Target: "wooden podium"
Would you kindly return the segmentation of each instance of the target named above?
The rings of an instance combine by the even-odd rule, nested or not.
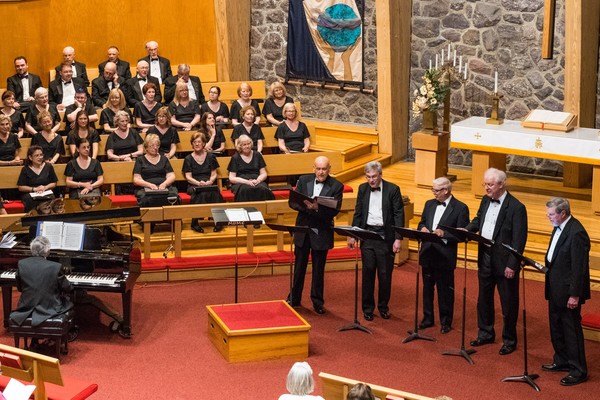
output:
[[[418,187],[431,188],[433,180],[439,177],[446,176],[448,171],[449,132],[435,132],[419,131],[412,134],[412,146],[415,150],[415,182]]]

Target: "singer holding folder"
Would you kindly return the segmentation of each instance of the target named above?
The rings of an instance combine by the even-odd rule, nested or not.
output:
[[[305,196],[313,198],[318,196],[331,197],[337,201],[337,207],[333,208],[319,204],[317,200],[306,200],[301,204],[295,203],[290,195],[289,206],[298,212],[295,226],[307,226],[312,229],[309,234],[299,232],[294,235],[295,253],[295,264],[292,290],[287,301],[294,307],[300,306],[309,256],[312,255],[312,276],[311,299],[315,313],[324,314],[324,273],[328,250],[332,248],[334,243],[333,219],[339,212],[342,202],[343,184],[329,175],[331,167],[328,157],[320,156],[314,160],[314,173],[301,176],[296,185],[295,191]]]

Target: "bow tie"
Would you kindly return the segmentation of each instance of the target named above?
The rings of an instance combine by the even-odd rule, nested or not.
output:
[[[71,81],[67,81],[69,82],[63,82],[64,85],[69,85],[73,82]]]
[[[24,74],[26,75],[19,75],[19,79],[26,79],[28,78],[28,74]]]
[[[324,182],[316,180],[315,181],[315,185],[323,185],[324,183]]]
[[[150,61],[159,61],[159,58],[151,58]]]
[[[491,199],[490,197],[490,202],[493,203],[495,203],[500,204],[500,200],[498,199]]]
[[[377,191],[381,191],[381,187],[374,187],[376,188],[370,187],[370,191],[373,192]]]
[[[446,207],[446,203],[442,201],[436,201],[438,206],[441,206]]]
[[[146,78],[138,77],[138,81],[144,81],[144,83],[147,79]]]

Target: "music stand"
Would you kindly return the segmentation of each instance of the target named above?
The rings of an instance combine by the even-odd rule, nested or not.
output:
[[[460,242],[465,242],[464,253],[464,278],[463,287],[462,322],[461,346],[459,350],[449,350],[442,353],[444,355],[460,356],[464,358],[472,365],[475,364],[470,355],[475,353],[476,349],[466,349],[465,345],[466,325],[466,310],[467,288],[467,245],[469,241],[472,241],[490,246],[494,242],[475,233],[460,229],[443,225],[438,225],[438,228],[448,231],[451,234]]]
[[[235,282],[234,286],[235,296],[235,303],[238,303],[238,287],[239,265],[238,252],[239,228],[240,224],[244,226],[251,225],[258,227],[265,222],[261,213],[254,207],[237,207],[239,208],[232,207],[230,208],[215,208],[211,209],[213,219],[215,226],[235,226]]]
[[[293,251],[294,235],[296,233],[310,233],[311,228],[304,226],[299,226],[281,225],[277,224],[267,223],[266,225],[271,229],[277,231],[281,231],[290,233],[290,292],[290,302],[293,286],[294,253]]]
[[[540,376],[537,374],[528,374],[528,357],[526,317],[525,277],[525,271],[522,267],[522,287],[523,307],[522,311],[523,321],[523,331],[524,353],[524,371],[522,375],[512,376],[506,377],[501,380],[504,382],[524,382],[530,385],[536,391],[541,391],[540,387],[533,381]],[[531,266],[542,272],[547,273],[547,268],[543,265],[530,258],[524,256],[517,251],[517,250],[506,244],[502,243],[502,246],[506,249],[518,259],[520,260],[522,264]]]
[[[382,241],[383,239],[380,235],[375,232],[356,227],[348,226],[338,226],[333,228],[335,232],[342,236],[350,237],[356,240],[355,245],[355,288],[354,311],[354,322],[338,329],[338,332],[343,331],[356,329],[371,334],[373,333],[369,329],[361,325],[358,319],[358,250],[360,241],[369,240],[375,240]]]
[[[419,255],[422,241],[428,242],[444,244],[443,243],[442,239],[434,233],[420,231],[413,229],[394,226],[394,230],[404,238],[417,240],[418,246],[418,253]],[[409,336],[404,339],[401,343],[407,343],[414,340],[419,339],[431,341],[436,341],[435,338],[425,335],[419,334],[418,321],[419,299],[419,293],[421,265],[418,263],[416,274],[416,285],[414,326],[414,330],[408,330]]]

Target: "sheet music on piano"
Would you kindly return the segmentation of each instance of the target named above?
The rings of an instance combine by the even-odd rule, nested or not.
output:
[[[57,221],[39,221],[37,227],[37,234],[45,237],[49,239],[52,249],[72,250],[74,251],[83,250],[85,231],[85,224],[79,223],[68,223]]]
[[[17,242],[16,237],[12,232],[7,232],[2,238],[0,241],[0,248],[11,248],[15,246]]]

